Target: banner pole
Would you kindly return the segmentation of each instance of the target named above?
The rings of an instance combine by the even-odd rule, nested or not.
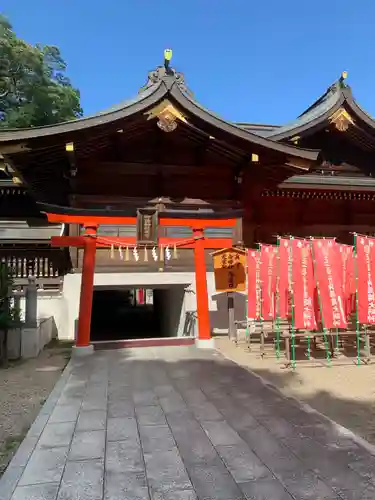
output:
[[[322,304],[319,283],[319,281],[317,277],[316,270],[315,254],[312,242],[313,238],[311,238],[310,242],[311,248],[313,265],[315,278],[316,279],[317,291],[319,306],[321,317],[323,332],[324,341],[328,366],[331,366],[331,356],[330,354],[328,341],[327,334],[327,330],[325,326],[325,324]]]
[[[360,347],[360,334],[359,311],[359,303],[358,284],[359,280],[358,271],[358,267],[357,244],[357,233],[354,233],[354,260],[355,274],[356,290],[355,294],[356,298],[356,332],[357,354],[357,366],[361,366]]]
[[[259,309],[260,315],[259,319],[261,335],[261,343],[260,347],[261,351],[261,358],[263,359],[265,353],[264,344],[264,335],[263,314],[263,294],[264,288],[262,280],[260,283],[260,300]],[[261,244],[258,244],[259,252],[259,276],[261,281],[262,275],[262,271],[261,273],[262,265],[262,248]]]
[[[292,339],[292,368],[295,369],[296,367],[296,355],[295,357],[296,352],[295,339],[295,312],[294,293],[293,286],[291,287],[292,315],[291,333]],[[290,257],[291,265],[289,271],[288,269],[289,275],[289,280],[291,285],[292,285],[293,281],[293,243],[294,237],[290,236]]]
[[[246,260],[246,290],[247,290],[245,298],[245,314],[246,324],[245,333],[246,343],[250,343],[249,340],[249,324],[248,309],[249,285],[248,274],[249,260],[249,256],[247,253]]]
[[[311,358],[311,338],[309,330],[308,329],[307,338],[307,358],[310,362]]]
[[[280,357],[280,336],[281,332],[280,323],[280,292],[279,288],[280,274],[280,256],[279,252],[280,244],[280,239],[281,238],[277,237],[277,251],[276,284],[276,357],[279,361]]]

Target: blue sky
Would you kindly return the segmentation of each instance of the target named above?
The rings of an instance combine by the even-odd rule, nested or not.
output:
[[[189,86],[202,104],[228,119],[238,121],[282,123],[293,119],[316,99],[346,69],[349,73],[348,80],[360,105],[371,114],[375,114],[375,71],[374,58],[375,36],[375,0],[369,0],[304,0],[187,0],[1,0],[0,11],[9,17],[18,35],[31,43],[55,44],[59,47],[68,65],[68,74],[74,85],[80,88],[85,114],[91,114],[134,96],[145,82],[147,72],[163,62],[163,49],[170,46],[173,50],[173,66],[184,73]]]

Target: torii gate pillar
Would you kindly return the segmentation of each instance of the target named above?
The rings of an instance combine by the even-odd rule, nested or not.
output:
[[[205,255],[204,230],[200,228],[196,229],[194,227],[193,231],[195,242],[194,248],[195,266],[196,294],[197,305],[198,327],[198,334],[196,340],[196,346],[200,348],[214,348],[214,342],[211,336],[209,307],[208,298],[207,279]]]
[[[73,350],[75,355],[80,356],[90,354],[93,352],[93,346],[90,342],[91,319],[94,285],[95,262],[96,254],[96,240],[97,226],[85,226],[84,248],[80,301],[78,324],[78,329],[76,339],[76,344]]]

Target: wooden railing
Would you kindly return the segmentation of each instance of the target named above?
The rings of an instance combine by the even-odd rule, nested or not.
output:
[[[0,261],[6,263],[14,278],[23,278],[27,279],[28,276],[34,276],[37,278],[58,278],[60,274],[58,269],[54,266],[51,258],[47,256],[35,257],[25,257],[8,255],[0,257]]]

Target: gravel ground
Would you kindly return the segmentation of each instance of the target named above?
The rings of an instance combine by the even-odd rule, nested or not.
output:
[[[0,477],[26,433],[38,414],[42,406],[61,374],[68,361],[70,353],[69,349],[63,348],[47,348],[36,359],[20,362],[11,363],[8,369],[0,369]]]
[[[255,346],[252,352],[248,352],[244,343],[239,343],[238,348],[227,337],[215,338],[217,349],[234,361],[256,373],[276,386],[286,395],[299,399],[375,445],[375,357],[369,365],[356,366],[355,359],[343,356],[333,361],[331,367],[327,367],[324,359],[309,361],[305,360],[297,361],[297,366],[295,370],[282,368],[286,358],[278,361],[271,349],[263,359],[259,356],[259,347]]]

